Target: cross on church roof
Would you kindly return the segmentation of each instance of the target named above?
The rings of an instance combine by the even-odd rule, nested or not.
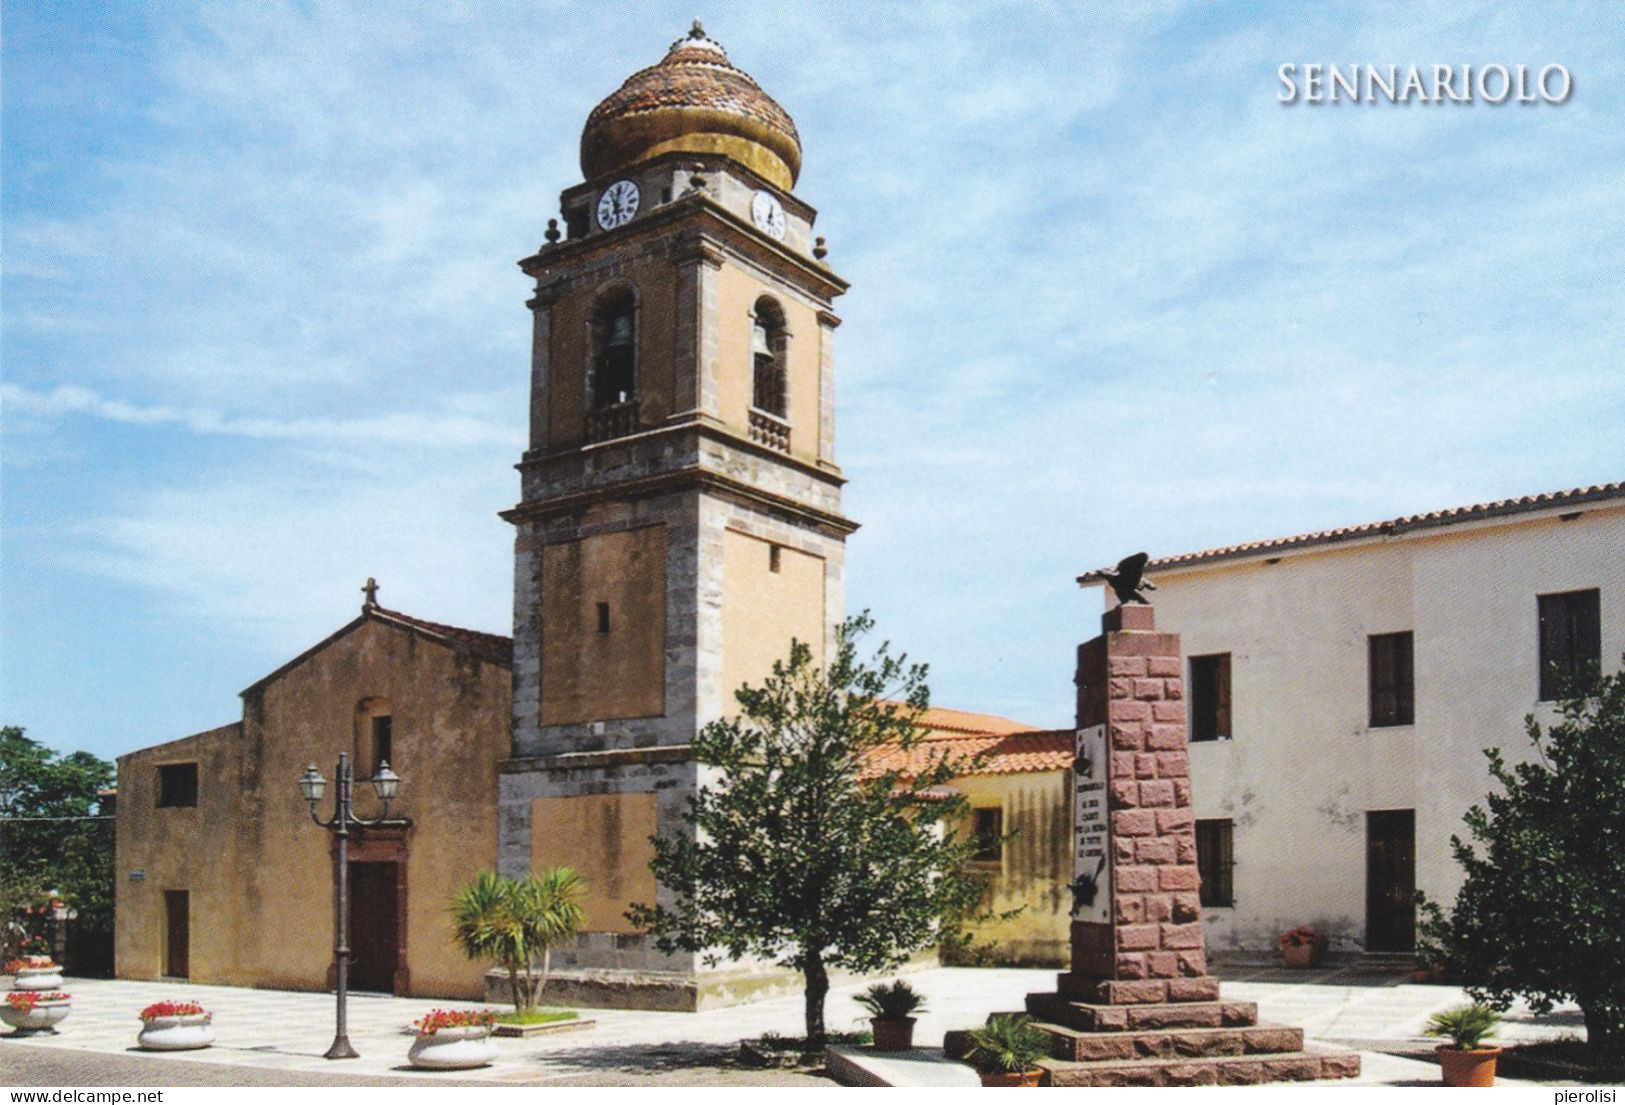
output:
[[[362,588],[365,598],[363,609],[378,607],[377,596],[379,586],[373,576],[368,578]]]

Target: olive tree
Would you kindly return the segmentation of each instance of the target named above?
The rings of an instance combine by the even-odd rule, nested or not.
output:
[[[868,662],[858,656],[858,640],[874,624],[866,613],[844,622],[827,667],[818,665],[808,644],[797,641],[760,686],[738,689],[739,714],[706,725],[695,740],[694,756],[709,773],[683,814],[690,832],[655,837],[652,869],[671,897],[667,905],[634,904],[627,916],[653,934],[660,950],[703,953],[708,963],[751,956],[767,958],[803,974],[807,1045],[820,1047],[827,1039],[824,1010],[832,968],[868,973],[895,968],[915,952],[934,945],[977,907],[985,885],[963,868],[974,847],[958,830],[967,810],[964,799],[939,787],[967,765],[932,756],[918,770],[883,769],[883,752],[912,752],[924,737],[918,723],[929,702],[925,667],[891,655],[883,643]]]

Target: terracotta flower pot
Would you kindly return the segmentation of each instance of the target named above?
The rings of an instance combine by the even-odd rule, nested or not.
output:
[[[1322,945],[1315,943],[1288,945],[1283,946],[1282,950],[1285,962],[1289,968],[1304,969],[1314,966],[1319,960],[1321,955]]]
[[[1025,1072],[980,1072],[980,1079],[982,1087],[1038,1087],[1044,1072],[1042,1068],[1034,1068]]]
[[[916,1018],[885,1019],[871,1018],[874,1040],[874,1049],[878,1051],[905,1051],[912,1048],[912,1038]]]
[[[1436,1050],[1443,1072],[1443,1081],[1446,1086],[1479,1088],[1492,1087],[1495,1082],[1497,1060],[1503,1049],[1499,1048],[1462,1049],[1441,1045]]]

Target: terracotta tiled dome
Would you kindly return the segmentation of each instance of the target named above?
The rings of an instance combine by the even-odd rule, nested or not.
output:
[[[791,117],[746,73],[730,63],[722,47],[706,35],[697,20],[688,36],[676,42],[659,63],[633,74],[590,114],[581,139],[581,167],[589,180],[642,160],[676,151],[725,155],[782,189],[792,188],[799,171],[802,147]]]

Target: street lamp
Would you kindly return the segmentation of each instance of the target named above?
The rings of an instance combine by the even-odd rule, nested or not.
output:
[[[359,1057],[347,1038],[347,1003],[350,921],[350,906],[348,886],[348,841],[351,826],[376,826],[387,820],[389,803],[395,796],[401,779],[382,760],[370,783],[384,807],[375,819],[362,819],[352,813],[353,772],[347,753],[341,751],[336,772],[336,806],[334,816],[324,822],[317,814],[317,807],[326,792],[327,782],[313,762],[299,780],[299,787],[309,805],[312,821],[336,834],[337,840],[335,871],[335,947],[337,995],[335,1040],[324,1056],[327,1060]]]

